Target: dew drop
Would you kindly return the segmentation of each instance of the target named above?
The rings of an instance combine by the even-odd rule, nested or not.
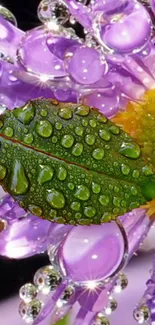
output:
[[[87,134],[85,138],[85,142],[89,145],[91,146],[92,145],[95,143],[95,136],[91,134]]]
[[[102,148],[97,148],[93,151],[92,155],[94,159],[98,160],[102,160],[104,156],[104,149]]]
[[[99,135],[101,138],[102,139],[106,141],[110,141],[111,137],[111,135],[109,131],[108,130],[104,130],[103,129],[99,130]]]
[[[51,209],[49,213],[49,216],[53,218],[54,220],[57,216],[57,211],[53,209]]]
[[[64,119],[68,120],[72,118],[73,114],[70,108],[66,107],[65,108],[61,108],[59,112],[59,116]]]
[[[137,143],[131,142],[132,143],[127,142],[123,142],[120,149],[120,153],[124,156],[132,159],[136,159],[140,157],[140,153],[141,151],[139,145],[135,144]]]
[[[83,144],[81,143],[76,143],[73,148],[72,150],[72,154],[75,156],[80,156],[82,154],[83,150]]]
[[[84,201],[88,200],[90,196],[90,192],[88,188],[87,187],[83,185],[78,185],[80,186],[77,186],[75,194],[75,197],[80,200]]]
[[[25,135],[23,141],[27,144],[31,144],[33,141],[33,136],[30,132],[29,134]]]
[[[91,119],[89,122],[89,125],[93,128],[95,128],[97,124],[95,119]]]
[[[51,139],[52,143],[56,144],[58,142],[58,138],[55,136],[54,135]]]
[[[92,182],[92,190],[94,194],[99,194],[101,190],[101,186],[99,184]]]
[[[88,115],[90,111],[90,110],[89,106],[78,106],[80,107],[76,108],[75,113],[76,115],[83,116],[83,117]]]
[[[60,209],[64,208],[65,204],[65,198],[63,194],[63,193],[60,192],[55,189],[50,189],[52,190],[48,190],[46,195],[46,199],[47,201],[50,205],[52,207],[55,209]]]
[[[101,205],[106,206],[108,205],[110,201],[109,197],[105,195],[101,195],[99,198],[99,201]]]
[[[101,123],[106,123],[107,122],[107,118],[103,115],[99,114],[97,117],[97,120]]]
[[[111,220],[111,215],[107,212],[105,212],[102,217],[101,219],[101,223],[108,222]]]
[[[114,208],[113,211],[114,215],[119,215],[120,210],[118,209],[120,208]]]
[[[39,206],[33,205],[29,205],[28,208],[29,211],[33,214],[37,216],[42,216],[42,210]]]
[[[57,173],[57,177],[60,181],[64,181],[66,179],[67,175],[67,171],[64,167],[60,166],[62,167],[59,167]]]
[[[12,137],[14,133],[14,131],[12,127],[6,127],[3,132],[5,136],[10,137]]]
[[[35,110],[31,103],[29,101],[27,104],[20,108],[18,108],[13,111],[13,115],[21,122],[26,125],[30,123],[33,119],[34,118]]]
[[[121,170],[123,175],[129,175],[130,171],[130,167],[128,165],[124,164],[121,165]]]
[[[40,114],[42,117],[46,117],[48,113],[46,109],[41,109]]]
[[[94,217],[96,213],[96,209],[94,207],[88,206],[90,207],[85,207],[84,210],[85,217],[86,216],[90,218]]]
[[[88,120],[84,119],[82,119],[82,125],[85,127],[89,126],[88,125]]]
[[[54,173],[54,169],[51,167],[47,165],[39,165],[39,170],[38,177],[37,179],[39,184],[42,185],[46,182],[51,180],[53,177]]]
[[[133,186],[131,188],[131,194],[135,196],[136,196],[138,192],[136,188]]]
[[[75,128],[75,132],[78,136],[82,136],[84,131],[83,127],[79,126]]]
[[[109,129],[112,134],[117,135],[120,133],[120,130],[118,126],[114,125],[109,128]]]
[[[16,160],[13,165],[13,168],[12,173],[10,179],[10,190],[13,195],[20,195],[24,194],[28,191],[29,183],[27,177],[26,177],[24,169],[22,165],[19,161]]]
[[[73,136],[68,134],[69,135],[65,135],[62,137],[61,144],[62,146],[66,148],[71,148],[73,146],[74,142],[74,137]]]
[[[60,122],[56,122],[55,126],[56,130],[61,130],[62,128],[62,123]]]
[[[68,183],[68,187],[70,190],[74,190],[75,187],[73,183]]]
[[[6,167],[2,165],[0,165],[0,180],[3,180],[5,178],[7,171]]]
[[[140,172],[138,170],[134,170],[132,174],[133,178],[139,178]]]
[[[0,120],[0,128],[4,127],[3,126],[3,122],[4,121]]]
[[[116,207],[120,207],[120,202],[121,202],[120,198],[116,197],[113,198],[113,203]]]
[[[80,212],[78,212],[75,214],[75,218],[78,220],[81,219],[82,215]]]
[[[124,200],[121,201],[121,206],[124,207],[128,206],[127,205],[126,201]]]
[[[110,149],[110,145],[105,145],[105,149],[109,150]]]
[[[79,211],[81,206],[79,202],[72,202],[71,207],[72,210],[75,211]]]
[[[147,176],[153,175],[153,171],[151,166],[146,166],[142,168],[142,171],[146,177]]]
[[[132,202],[129,207],[131,210],[134,209],[138,208],[140,205],[138,202]]]
[[[37,134],[41,136],[42,137],[47,138],[51,136],[52,134],[53,128],[50,122],[46,120],[42,120],[38,122],[36,126],[36,130]]]

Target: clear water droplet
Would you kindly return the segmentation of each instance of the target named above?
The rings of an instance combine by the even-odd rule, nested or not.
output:
[[[101,205],[106,206],[109,204],[110,200],[108,196],[106,195],[102,195],[99,197],[99,201]]]
[[[96,213],[96,209],[94,207],[88,206],[90,207],[85,207],[84,210],[85,217],[86,216],[90,218],[94,217]]]
[[[10,185],[9,183],[11,193],[14,195],[20,195],[24,194],[28,191],[29,183],[27,178],[25,174],[24,168],[20,162],[16,160],[13,165],[12,170],[11,176],[10,179]]]
[[[34,215],[38,216],[42,216],[42,210],[39,206],[33,205],[29,205],[28,208],[29,211]]]
[[[129,175],[130,171],[130,167],[128,165],[124,164],[121,165],[121,170],[123,175]]]
[[[14,131],[12,127],[6,127],[3,131],[4,135],[8,137],[12,137],[14,133]]]
[[[118,126],[114,125],[109,128],[109,129],[112,134],[117,135],[120,133],[120,130]]]
[[[6,167],[2,165],[0,165],[0,180],[3,180],[5,178],[7,171]]]
[[[120,153],[124,156],[128,158],[134,159],[138,159],[140,156],[141,151],[139,145],[133,142],[123,142],[120,149]]]
[[[13,115],[21,122],[26,125],[30,124],[30,123],[33,119],[35,114],[35,110],[31,103],[29,101],[27,104],[20,108],[18,108],[13,111]]]
[[[89,122],[89,125],[93,128],[95,128],[97,124],[95,119],[91,119]]]
[[[101,186],[98,184],[93,182],[92,185],[92,190],[94,194],[99,194],[101,190]]]
[[[93,151],[92,155],[94,159],[98,160],[102,160],[104,156],[104,149],[102,148],[97,148]]]
[[[64,148],[71,148],[73,146],[74,142],[74,137],[73,136],[68,134],[69,135],[65,135],[62,137],[61,144]]]
[[[62,123],[60,122],[56,122],[55,126],[56,130],[61,130],[62,128]]]
[[[77,186],[75,193],[75,197],[80,200],[84,201],[88,200],[90,196],[90,192],[88,188],[87,187],[83,185],[78,185],[80,186]]]
[[[57,177],[60,181],[64,181],[66,179],[67,175],[67,171],[62,165],[60,168],[59,166],[57,173]]]
[[[64,119],[68,120],[72,118],[73,114],[70,108],[64,107],[66,108],[61,108],[59,112],[59,116]]]
[[[42,120],[38,122],[36,126],[36,131],[38,135],[44,138],[48,138],[52,135],[53,129],[53,128],[50,122],[46,120]]]
[[[72,210],[75,211],[79,211],[81,206],[79,202],[72,202],[71,207]]]
[[[110,141],[111,137],[111,135],[109,131],[107,130],[102,129],[100,130],[99,131],[99,135],[101,138],[102,139],[106,141]]]
[[[47,165],[39,165],[39,171],[37,180],[40,185],[42,185],[47,182],[51,180],[52,180],[54,173],[54,169],[51,167]]]
[[[64,193],[60,193],[62,192],[55,190],[57,189],[50,189],[52,190],[47,190],[46,197],[47,202],[51,205],[50,206],[54,208],[55,209],[60,209],[64,208],[65,204],[65,198],[63,194]]]
[[[75,156],[77,156],[77,157],[81,155],[83,151],[83,144],[81,143],[76,143],[73,148],[72,150],[72,154]]]
[[[90,110],[89,106],[79,106],[77,109],[76,107],[75,114],[83,117],[88,115],[90,111]]]
[[[95,142],[95,136],[92,134],[87,134],[85,138],[85,142],[90,146],[94,144]]]
[[[82,136],[84,131],[83,127],[79,126],[78,125],[75,129],[75,131],[76,135],[81,136]]]
[[[23,139],[23,141],[27,144],[31,144],[33,141],[33,136],[30,132],[29,134],[25,135]]]

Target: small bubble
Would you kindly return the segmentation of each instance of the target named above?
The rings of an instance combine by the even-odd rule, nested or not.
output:
[[[95,119],[91,119],[89,122],[89,125],[93,128],[95,128],[97,124]]]
[[[94,159],[98,160],[102,160],[104,156],[104,149],[100,148],[96,148],[93,152],[92,155]]]
[[[66,179],[67,175],[67,171],[64,167],[60,166],[62,167],[59,167],[57,172],[57,176],[60,181],[64,181]]]
[[[75,128],[75,132],[78,136],[82,136],[84,131],[83,127],[79,126]]]
[[[81,143],[76,143],[73,148],[72,150],[72,154],[75,156],[77,156],[77,157],[81,155],[83,151],[83,144]]]
[[[99,129],[99,134],[100,138],[106,141],[110,141],[111,137],[111,135],[109,131],[102,129],[100,131]]]
[[[36,126],[36,130],[37,134],[41,136],[42,137],[47,138],[51,136],[52,134],[53,128],[50,122],[46,120],[42,120],[38,122]]]
[[[73,114],[70,108],[66,107],[65,108],[61,108],[59,112],[59,116],[64,119],[68,120],[72,118]]]
[[[120,131],[119,127],[118,127],[114,125],[109,128],[109,129],[112,134],[117,135],[121,132]]]
[[[101,190],[101,186],[98,184],[93,182],[92,185],[92,190],[94,194],[99,194]]]
[[[90,111],[90,110],[89,106],[84,106],[80,105],[82,106],[77,107],[75,111],[75,114],[80,116],[84,116],[83,117],[88,115]]]
[[[91,146],[92,145],[95,143],[95,136],[91,134],[87,134],[85,138],[85,142],[89,145]]]
[[[79,202],[72,202],[71,207],[72,210],[75,211],[79,211],[81,206]]]
[[[90,192],[88,188],[87,187],[83,185],[78,185],[80,186],[77,186],[75,194],[75,197],[80,200],[84,201],[88,200],[90,196]]]
[[[61,144],[64,148],[71,148],[73,146],[74,142],[74,137],[73,136],[68,134],[69,135],[65,135],[62,137]]]
[[[121,165],[121,170],[123,175],[129,175],[130,171],[130,167],[128,165],[124,164]]]
[[[61,130],[62,128],[62,123],[58,122],[56,122],[55,126],[56,130]]]
[[[6,127],[3,132],[5,136],[10,137],[12,137],[14,133],[14,131],[12,127]]]
[[[99,198],[99,201],[101,205],[106,206],[108,205],[110,201],[109,197],[105,195],[101,195]]]

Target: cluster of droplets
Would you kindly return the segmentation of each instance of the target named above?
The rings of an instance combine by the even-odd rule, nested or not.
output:
[[[13,160],[13,166],[9,180],[9,187],[6,185],[11,194],[17,196],[24,195],[30,190],[30,203],[25,207],[33,214],[56,220],[61,223],[68,222],[74,223],[89,224],[95,222],[110,220],[111,214],[116,215],[122,214],[126,212],[128,208],[131,209],[138,207],[145,202],[141,194],[139,194],[139,188],[136,182],[139,176],[144,178],[153,174],[151,168],[140,161],[138,170],[136,161],[140,156],[141,152],[139,146],[134,142],[115,125],[110,122],[101,114],[87,106],[59,104],[57,100],[51,101],[42,101],[28,102],[24,107],[16,109],[11,113],[7,111],[3,122],[1,119],[1,131],[5,137],[1,139],[2,143],[2,154],[0,168],[0,180],[7,182],[6,180],[8,176],[5,158],[9,150],[16,150],[16,143],[11,142],[13,138],[17,140],[21,143],[19,149],[25,157],[25,159],[20,159],[15,156]],[[38,200],[34,200],[35,185],[30,183],[33,178],[39,186],[35,192],[41,191],[44,198],[48,206],[46,206]],[[122,180],[118,184],[114,184],[113,177],[116,173],[121,179],[125,176],[127,181],[133,179],[133,185]],[[26,154],[28,148],[34,149],[29,152],[29,158],[32,162],[31,166],[25,164]],[[91,181],[89,179],[89,174],[84,170],[87,168],[95,173]],[[113,162],[113,153],[118,152],[119,156],[119,162]],[[101,171],[107,175],[101,175],[100,181],[97,176]],[[108,159],[109,164],[100,164],[100,161],[105,161]],[[94,207],[90,199],[97,203],[99,206]],[[110,150],[109,155],[106,153],[107,145]],[[38,167],[36,171],[34,160],[35,158]],[[91,158],[86,160],[88,153]],[[93,219],[97,214],[99,219]],[[55,146],[53,146],[53,139],[55,139]],[[64,217],[60,216],[61,210]],[[59,182],[63,183],[63,189]],[[107,209],[111,204],[111,210]],[[86,217],[82,220],[82,214]],[[110,144],[113,140],[113,146]],[[68,211],[64,210],[65,206]]]
[[[82,293],[82,289],[81,284],[75,283],[71,281],[65,283],[61,274],[51,265],[48,265],[41,268],[35,273],[34,278],[34,284],[28,283],[22,286],[19,292],[19,295],[22,301],[19,307],[19,311],[20,315],[25,322],[28,323],[38,324],[46,316],[42,316],[42,308],[44,313],[46,313],[46,304],[53,300],[48,300],[52,293],[53,296],[54,310],[51,309],[52,315],[58,319],[62,319],[74,304],[76,299],[75,296]],[[117,302],[110,293],[108,298],[108,302],[103,311],[96,314],[95,319],[93,323],[95,325],[110,325],[109,321],[107,317],[116,310],[117,306]],[[124,274],[119,274],[113,282],[113,293],[119,293],[127,287],[128,281]],[[103,283],[96,283],[91,281],[87,281],[83,288],[84,292],[89,294],[93,291],[103,287]],[[61,285],[63,288],[62,290]]]
[[[138,324],[154,324],[155,320],[155,258],[153,258],[153,267],[151,271],[150,269],[150,279],[146,282],[146,286],[147,288],[142,298],[135,309],[133,315]]]

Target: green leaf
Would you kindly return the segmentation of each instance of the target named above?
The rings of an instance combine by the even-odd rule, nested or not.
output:
[[[141,154],[141,148],[125,132],[108,120],[95,109],[83,105],[59,103],[55,100],[38,99],[27,103],[24,107],[9,111],[0,117],[1,121],[0,140],[0,183],[6,191],[10,193],[24,209],[52,221],[74,224],[97,224],[108,221],[147,202],[155,197],[155,179],[151,167],[147,165]]]

